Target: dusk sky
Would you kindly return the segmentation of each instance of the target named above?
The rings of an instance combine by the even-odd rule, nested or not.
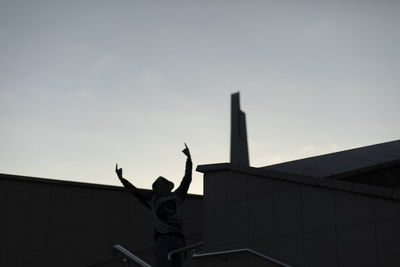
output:
[[[184,173],[185,157],[181,152],[185,141],[191,150],[194,165],[229,162],[230,128],[230,93],[241,91],[241,109],[246,113],[251,167],[255,167],[400,139],[400,1],[121,1],[36,1],[0,0],[0,173],[105,184],[120,185],[114,171],[116,162],[124,169],[124,176],[138,187],[150,188],[155,178],[162,175],[178,185]],[[194,171],[190,193],[202,194],[202,174]]]

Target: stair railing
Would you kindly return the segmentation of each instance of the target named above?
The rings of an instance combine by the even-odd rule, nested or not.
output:
[[[120,245],[118,244],[117,244],[113,246],[114,251],[115,251],[123,256],[125,259],[130,260],[143,267],[150,267],[152,266],[142,260]]]
[[[176,254],[181,253],[187,250],[193,249],[194,248],[199,247],[203,245],[203,242],[200,242],[193,244],[185,247],[173,250],[169,252],[167,258],[169,259],[167,260],[172,260],[172,256]]]
[[[275,263],[281,266],[287,267],[291,267],[292,266],[285,263],[270,257],[254,250],[247,248],[242,248],[240,249],[229,250],[203,253],[201,252],[193,254],[192,257],[193,258],[198,258],[210,256],[215,256],[229,254],[245,252],[249,253],[264,259]]]

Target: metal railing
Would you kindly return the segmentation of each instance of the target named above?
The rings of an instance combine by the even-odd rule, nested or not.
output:
[[[187,250],[202,246],[203,244],[203,242],[200,242],[193,244],[185,247],[173,250],[169,252],[167,258],[169,259],[167,260],[172,260],[172,256],[176,254],[181,253]]]
[[[152,266],[142,260],[120,245],[118,244],[117,244],[113,246],[113,248],[114,250],[119,253],[128,260],[130,260],[143,267],[150,267]]]
[[[192,257],[193,258],[198,258],[210,256],[215,256],[229,254],[245,252],[249,253],[264,259],[267,260],[268,260],[277,264],[286,267],[292,267],[292,266],[275,259],[256,251],[248,248],[240,248],[242,249],[237,249],[221,251],[204,253],[201,252],[193,254]]]
[[[281,266],[286,267],[292,267],[292,266],[273,258],[252,249],[248,248],[242,248],[238,249],[220,251],[203,253],[204,252],[195,253],[190,256],[194,259],[198,258],[223,255],[229,254],[240,253],[246,252],[259,257],[265,260],[267,260]],[[104,263],[108,261],[114,260],[120,257],[124,262],[131,261],[143,267],[150,267],[152,266],[142,260],[120,245],[118,244],[113,246],[113,250],[119,254],[121,254],[106,260],[89,266],[93,266]],[[202,246],[204,242],[199,242],[185,247],[170,251],[168,254],[168,260],[171,260],[173,255],[184,252],[184,251],[196,248]]]

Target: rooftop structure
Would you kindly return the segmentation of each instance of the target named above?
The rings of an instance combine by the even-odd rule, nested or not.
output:
[[[231,145],[230,162],[236,164],[245,166],[249,166],[249,158],[247,137],[246,122],[245,114],[240,108],[240,96],[238,92],[231,95]]]

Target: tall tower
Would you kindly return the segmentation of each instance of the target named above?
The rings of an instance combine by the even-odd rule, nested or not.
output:
[[[236,164],[244,166],[249,166],[248,144],[247,141],[246,120],[244,112],[240,110],[240,96],[238,92],[231,95],[231,141],[230,162]]]

